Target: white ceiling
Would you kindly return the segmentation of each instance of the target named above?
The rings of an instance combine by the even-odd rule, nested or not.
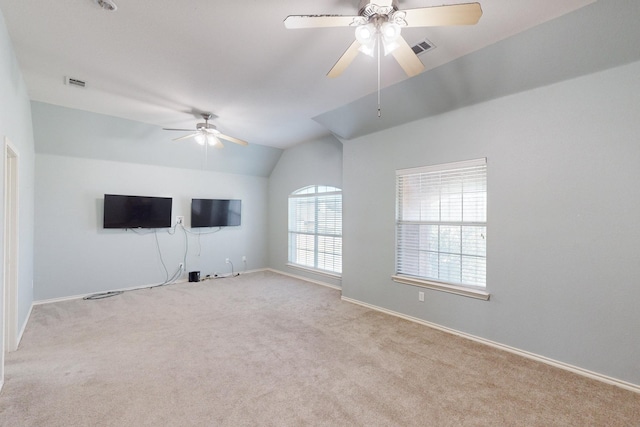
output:
[[[231,0],[226,2],[206,0],[114,0],[118,7],[117,12],[105,12],[92,0],[49,1],[35,0],[0,0],[0,5],[32,100],[95,112],[170,128],[194,128],[202,110],[214,113],[213,123],[224,133],[261,145],[283,148],[331,133],[313,118],[341,107],[376,91],[377,87],[376,65],[373,59],[360,54],[340,78],[330,79],[324,76],[354,39],[352,28],[286,30],[282,22],[289,14],[357,14],[358,0],[281,0],[277,1]],[[420,57],[427,71],[540,24],[589,4],[596,0],[483,0],[483,15],[478,25],[466,27],[416,28],[402,30],[410,46],[426,38],[438,47]],[[407,79],[392,57],[382,59],[381,82],[383,88]],[[399,0],[400,9],[460,3],[446,0]],[[64,75],[87,81],[85,90],[64,85]]]

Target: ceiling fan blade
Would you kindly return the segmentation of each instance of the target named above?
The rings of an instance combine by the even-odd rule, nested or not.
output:
[[[314,28],[350,26],[356,20],[360,18],[359,16],[328,15],[290,15],[284,20],[284,24],[287,29]]]
[[[232,142],[243,146],[247,146],[248,142],[245,141],[240,139],[229,136],[219,133],[215,135],[217,136],[217,138],[223,139]]]
[[[327,76],[331,78],[338,77],[350,64],[357,55],[358,55],[361,44],[358,40],[355,40],[344,53],[328,73]]]
[[[443,26],[458,25],[472,25],[477,23],[482,15],[482,11],[480,3],[469,3],[465,4],[461,4],[419,8],[403,10],[406,14],[405,19],[409,27]]]
[[[200,132],[196,132],[196,133],[189,134],[184,136],[173,139],[173,141],[178,141],[190,138],[192,138],[200,134]]]
[[[168,128],[162,128],[162,130],[171,131],[187,131],[189,132],[194,130],[192,129],[184,129]]]
[[[423,71],[425,67],[402,36],[401,36],[396,40],[399,46],[391,52],[394,57],[409,77],[413,77]]]

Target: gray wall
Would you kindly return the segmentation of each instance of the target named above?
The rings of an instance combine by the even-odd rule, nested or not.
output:
[[[640,385],[640,282],[640,228],[637,223],[640,207],[640,62],[472,106],[344,142],[344,249],[343,296],[405,314],[629,382]],[[487,286],[492,298],[487,302],[425,289],[426,302],[418,302],[418,288],[390,281],[394,270],[395,169],[479,158],[488,158],[488,261]]]
[[[165,281],[166,273],[159,257],[154,234],[139,235],[131,231],[102,229],[103,199],[105,193],[135,195],[173,197],[173,216],[185,216],[186,226],[190,228],[190,203],[192,198],[236,198],[242,200],[242,226],[228,227],[216,233],[199,235],[182,232],[180,228],[173,236],[165,230],[158,231],[158,242],[170,276],[182,261],[187,247],[186,271],[199,271],[203,274],[229,274],[232,266],[225,264],[225,258],[230,257],[236,272],[267,267],[267,196],[268,178],[259,175],[268,174],[282,151],[258,148],[256,152],[247,151],[247,164],[254,165],[240,167],[241,173],[216,172],[206,165],[195,162],[188,163],[193,169],[165,166],[171,161],[171,151],[167,152],[162,145],[172,144],[163,133],[158,134],[151,126],[107,116],[33,102],[34,132],[36,136],[35,241],[35,300],[44,300],[81,295],[108,290],[157,284]],[[170,149],[189,152],[197,144],[184,142]],[[226,147],[214,153],[223,162],[229,152]],[[267,154],[262,165],[259,161],[259,153]],[[186,159],[177,154],[178,164]],[[241,261],[244,255],[247,259],[246,265]],[[157,160],[159,165],[147,164]]]
[[[30,105],[27,92],[11,42],[5,24],[4,17],[0,11],[0,143],[4,148],[4,138],[8,137],[13,146],[18,151],[19,211],[19,226],[18,237],[19,243],[18,276],[18,326],[19,330],[24,327],[33,299],[33,270],[34,208],[33,204],[34,186],[34,144],[32,130]],[[0,209],[0,259],[3,259],[4,243],[4,209]],[[0,179],[2,183],[0,190],[4,198],[4,153],[0,165]],[[0,294],[0,315],[5,316],[2,312],[4,307],[3,296]],[[0,265],[0,278],[5,275]]]
[[[340,280],[287,266],[288,256],[288,197],[293,191],[309,185],[328,185],[342,188],[342,143],[330,135],[321,139],[300,144],[285,151],[271,174],[269,181],[269,266],[283,272],[302,276],[340,286]]]
[[[231,272],[231,266],[225,264],[225,258],[230,257],[236,272],[246,269],[241,257],[247,256],[247,269],[266,267],[267,185],[266,178],[89,159],[41,154],[36,154],[35,279],[35,299],[40,300],[88,294],[94,292],[162,283],[167,277],[159,256],[154,234],[137,234],[132,231],[102,229],[103,199],[104,193],[169,197],[173,198],[172,216],[183,215],[189,230],[191,198],[236,198],[242,200],[242,224],[238,227],[226,227],[212,234],[186,234],[179,227],[173,235],[166,230],[159,230],[157,236],[163,259],[171,276],[187,252],[186,271],[201,271],[202,275],[215,273],[226,274]],[[205,228],[202,233],[218,230]],[[199,229],[190,229],[194,233]]]

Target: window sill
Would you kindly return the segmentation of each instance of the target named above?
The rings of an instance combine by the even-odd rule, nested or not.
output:
[[[321,275],[335,279],[341,280],[341,275],[339,274],[326,271],[312,268],[298,265],[297,264],[287,263],[286,265],[287,267],[304,271],[315,274]]]
[[[392,275],[392,280],[396,282],[436,290],[487,301],[490,297],[490,294],[481,290],[448,284],[404,276]]]

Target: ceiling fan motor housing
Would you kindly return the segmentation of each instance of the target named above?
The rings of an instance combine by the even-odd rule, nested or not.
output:
[[[360,0],[360,3],[358,11],[359,15],[363,16],[368,17],[368,11],[366,10],[372,7],[377,8],[384,6],[389,6],[385,3],[389,3],[382,1],[383,5],[376,5],[374,0],[373,1],[369,0]],[[395,11],[399,10],[398,9],[397,0],[392,0],[390,7]]]
[[[209,129],[213,129],[213,130],[217,129],[215,125],[207,123],[199,123],[196,125],[196,129],[198,130]]]
[[[215,130],[217,129],[215,125],[209,123],[208,121],[211,119],[212,115],[211,113],[201,113],[201,115],[205,121],[204,123],[197,123],[196,128],[198,130],[210,129]]]

